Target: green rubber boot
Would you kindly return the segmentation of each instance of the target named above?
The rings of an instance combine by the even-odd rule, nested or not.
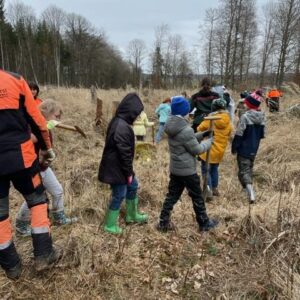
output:
[[[126,223],[146,223],[148,220],[148,215],[146,214],[140,214],[138,211],[138,199],[136,196],[136,198],[132,200],[126,199]]]
[[[118,219],[120,210],[113,210],[109,209],[107,212],[106,216],[105,221],[104,231],[114,234],[120,234],[122,233],[122,229],[118,226]]]

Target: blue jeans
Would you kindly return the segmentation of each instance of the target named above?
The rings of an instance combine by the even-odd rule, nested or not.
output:
[[[159,143],[161,139],[164,132],[165,124],[166,123],[159,123],[159,127],[156,135],[155,142],[158,143]]]
[[[136,196],[138,187],[138,182],[136,178],[134,177],[132,181],[131,185],[123,184],[111,184],[112,194],[112,198],[109,207],[109,209],[114,210],[119,210],[123,201],[125,197],[129,200],[134,200]]]
[[[218,183],[219,179],[218,170],[219,164],[209,164],[209,169],[208,184],[210,188],[210,189],[219,187],[218,186]],[[206,162],[202,160],[201,161],[201,169],[203,178],[205,176],[207,172],[206,167]]]

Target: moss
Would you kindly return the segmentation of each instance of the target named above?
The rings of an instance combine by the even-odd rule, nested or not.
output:
[[[138,160],[146,161],[150,161],[154,159],[157,151],[155,145],[145,142],[138,142],[140,143],[136,143],[135,150],[135,159]]]

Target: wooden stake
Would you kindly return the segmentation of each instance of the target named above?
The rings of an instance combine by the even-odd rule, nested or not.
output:
[[[103,111],[103,101],[101,99],[97,98],[97,104],[96,111],[95,124],[96,126],[100,126],[102,124],[103,120],[102,121]]]
[[[90,89],[91,95],[91,101],[92,103],[96,103],[97,99],[97,93],[96,88],[93,84]]]

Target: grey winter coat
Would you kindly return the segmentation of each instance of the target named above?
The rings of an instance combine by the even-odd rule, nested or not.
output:
[[[196,156],[202,153],[207,151],[211,146],[213,140],[209,139],[204,141],[199,144],[203,137],[201,132],[195,134],[193,130],[187,120],[182,117],[181,116],[170,116],[165,125],[165,132],[167,133],[170,153],[170,173],[174,175],[181,176],[187,176],[196,174],[197,172],[196,165],[197,167],[197,161]]]

